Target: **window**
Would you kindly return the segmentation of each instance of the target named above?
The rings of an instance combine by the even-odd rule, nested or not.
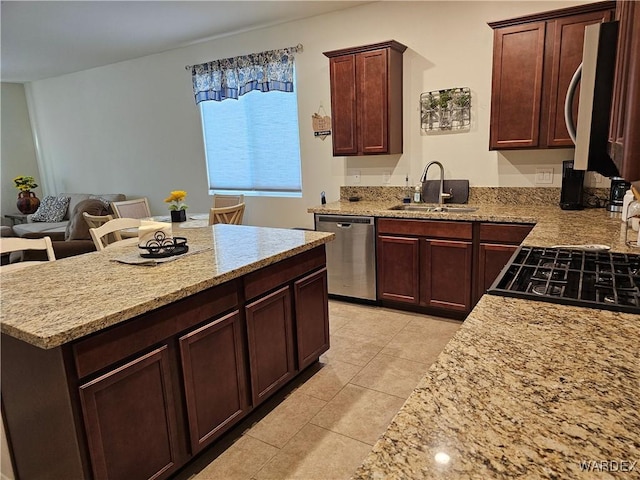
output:
[[[255,90],[233,99],[221,101],[203,101],[199,103],[202,120],[206,160],[210,193],[241,193],[252,196],[301,197],[301,168],[299,138],[297,97],[294,85],[294,93],[277,91],[262,92]]]

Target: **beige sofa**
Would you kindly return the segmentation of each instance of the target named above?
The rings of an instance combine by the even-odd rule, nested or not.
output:
[[[66,215],[62,221],[58,222],[33,222],[30,215],[28,218],[28,223],[14,225],[13,230],[16,236],[34,238],[36,234],[38,237],[47,236],[51,236],[53,241],[55,237],[64,241],[64,237],[71,215],[78,203],[86,199],[99,197],[109,202],[126,200],[125,194],[95,194],[73,193],[62,193],[57,196],[65,196],[70,198],[70,200]]]
[[[72,193],[58,195],[69,197],[70,201],[64,219],[59,222],[39,222],[29,221],[28,223],[15,225],[12,230],[12,234],[18,236],[26,238],[41,238],[47,236],[51,238],[56,259],[64,258],[90,252],[96,250],[95,245],[89,234],[88,226],[82,214],[86,212],[93,215],[104,215],[111,212],[107,202],[120,201],[126,200],[126,196],[122,194],[99,194],[101,195]],[[11,257],[11,262],[23,260],[45,260],[43,252],[27,251],[18,258]],[[4,231],[3,236],[8,235]]]

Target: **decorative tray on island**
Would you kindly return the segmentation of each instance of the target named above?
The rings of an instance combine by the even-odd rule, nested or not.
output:
[[[188,252],[189,248],[187,244],[187,239],[184,237],[175,237],[171,238],[161,239],[156,238],[153,240],[149,240],[145,246],[141,245],[137,246],[140,250],[140,256],[144,258],[164,258],[184,254]]]

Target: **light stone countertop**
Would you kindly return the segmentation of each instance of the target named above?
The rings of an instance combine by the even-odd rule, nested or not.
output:
[[[640,461],[640,362],[638,355],[640,320],[637,315],[610,312],[489,295],[485,294],[408,399],[363,464],[354,474],[354,479],[478,479],[487,480],[521,478],[532,479],[630,479],[639,477],[640,463],[636,464],[633,473],[581,472],[581,461],[614,461],[629,468],[633,462]],[[447,456],[449,463],[440,463],[435,459]]]
[[[465,213],[447,213],[415,211],[390,210],[390,207],[401,204],[396,200],[384,200],[382,201],[361,201],[357,202],[339,201],[309,208],[308,213],[339,215],[358,215],[391,218],[492,222],[507,223],[530,223],[536,225],[524,241],[523,245],[538,246],[570,245],[581,244],[604,244],[610,246],[612,251],[630,253],[640,253],[640,247],[630,247],[625,244],[625,228],[619,213],[612,213],[603,208],[572,211],[560,209],[558,205],[531,205],[527,206],[499,204],[465,204],[460,206],[478,207],[478,211]],[[637,233],[629,229],[628,240],[637,239]]]
[[[353,477],[357,479],[527,479],[591,479],[640,478],[640,319],[638,315],[488,295],[484,295],[421,381]],[[523,243],[532,246],[551,246],[561,244],[607,244],[616,252],[640,253],[640,248],[625,245],[625,228],[618,215],[599,208],[565,212],[556,205],[535,205],[477,204],[477,212],[460,214],[413,212],[387,210],[400,202],[393,199],[384,201],[336,202],[309,209],[310,213],[424,219],[438,219],[536,224]],[[581,471],[581,462],[596,462],[591,473]],[[603,468],[617,468],[620,472],[605,472]],[[635,239],[638,233],[629,231],[630,239]]]
[[[45,263],[10,272],[0,272],[0,326],[3,333],[44,349],[56,347],[175,301],[328,242],[334,238],[333,234],[301,230],[229,225],[204,226],[208,222],[187,222],[184,226],[201,228],[174,228],[174,236],[185,236],[191,248],[204,248],[205,250],[170,262],[153,266],[129,265],[116,262],[112,259],[137,250],[135,245],[95,252]]]

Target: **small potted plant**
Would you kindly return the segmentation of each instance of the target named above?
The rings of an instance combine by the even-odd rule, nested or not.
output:
[[[187,192],[182,190],[178,190],[174,191],[171,191],[170,195],[163,201],[170,204],[168,208],[169,208],[172,222],[182,222],[186,221],[186,209],[189,207],[183,202],[187,195]]]
[[[18,176],[13,179],[15,186],[19,191],[17,203],[17,207],[20,212],[24,214],[32,214],[37,210],[40,204],[40,201],[32,190],[38,186],[35,182],[34,176]]]

